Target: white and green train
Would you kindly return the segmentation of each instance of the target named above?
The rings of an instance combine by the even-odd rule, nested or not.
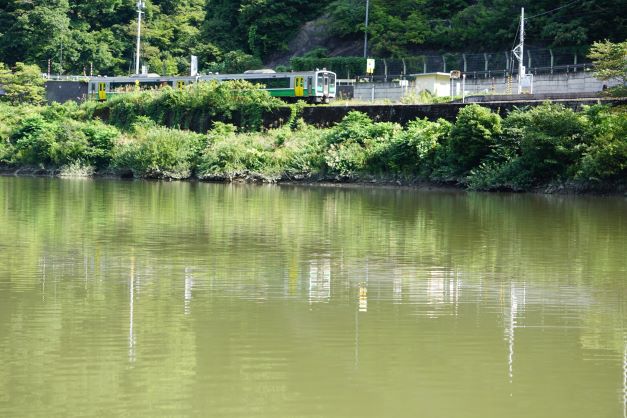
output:
[[[313,71],[277,73],[271,70],[248,71],[242,74],[213,74],[190,77],[149,75],[121,77],[89,77],[88,93],[90,98],[104,101],[112,95],[141,90],[156,89],[167,86],[177,89],[198,82],[214,80],[220,81],[235,80],[243,80],[262,85],[273,97],[277,97],[290,101],[302,100],[312,103],[327,103],[336,96],[336,74],[325,69]]]

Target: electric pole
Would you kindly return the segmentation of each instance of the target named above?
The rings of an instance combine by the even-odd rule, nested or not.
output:
[[[366,9],[365,20],[364,41],[364,58],[367,58],[367,53],[368,35],[368,31],[369,11],[369,0],[366,0]]]
[[[138,18],[137,36],[136,55],[136,69],[135,74],[138,75],[140,74],[140,47],[141,25],[141,18],[143,11],[142,11],[145,7],[145,0],[138,0],[136,6],[137,6]]]
[[[520,29],[520,43],[514,48],[513,53],[518,60],[519,64],[518,75],[518,94],[522,94],[522,83],[526,76],[525,74],[524,59],[524,45],[525,29],[524,8],[521,8]]]

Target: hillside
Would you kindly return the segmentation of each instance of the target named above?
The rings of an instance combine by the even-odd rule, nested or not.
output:
[[[228,72],[270,64],[284,63],[291,55],[301,55],[318,46],[325,46],[329,55],[361,55],[366,0],[184,0],[147,0],[142,32],[142,60],[152,71],[164,74],[178,74],[188,72],[190,54],[198,54],[201,70]],[[539,0],[517,2],[506,0],[370,0],[369,53],[379,57],[401,57],[425,51],[498,51],[511,49],[517,29],[520,6],[525,6],[528,14],[527,35],[530,46],[566,48],[582,51],[594,40],[608,39],[620,42],[627,37],[627,26],[624,0],[579,0],[569,1]],[[133,71],[137,15],[134,0],[94,0],[87,2],[76,0],[5,0],[0,2],[0,61],[11,65],[17,62],[36,64],[45,70],[50,62],[53,73],[66,73],[125,74]]]

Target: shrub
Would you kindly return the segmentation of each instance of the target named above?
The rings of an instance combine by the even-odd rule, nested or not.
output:
[[[275,138],[274,142],[276,146],[273,156],[276,166],[280,168],[284,174],[290,175],[301,174],[315,174],[321,172],[325,167],[325,160],[324,155],[326,143],[324,138],[327,132],[311,126],[304,126],[299,129],[293,131],[277,130],[268,132]]]
[[[205,178],[216,176],[221,176],[230,177],[247,172],[262,173],[272,173],[272,159],[270,150],[268,144],[263,142],[260,137],[254,138],[246,134],[225,136],[217,140],[208,147],[200,158],[199,167],[199,178]]]
[[[9,138],[10,142],[13,147],[13,154],[10,160],[15,163],[28,165],[32,164],[43,165],[49,165],[52,161],[52,151],[55,141],[55,137],[56,125],[47,122],[41,115],[34,115],[25,118],[19,122]]]
[[[453,173],[460,175],[465,175],[473,168],[477,167],[481,162],[490,152],[501,132],[501,119],[499,115],[486,108],[474,104],[465,107],[460,110],[457,116],[456,121],[450,132],[447,147],[447,156],[449,167]]]
[[[402,141],[402,128],[396,123],[374,123],[366,114],[352,111],[337,125],[329,130],[326,136],[326,141],[329,146],[326,153],[325,159],[327,166],[331,171],[346,175],[359,172],[368,172],[375,173],[400,171],[400,167],[403,166],[407,155],[404,151]]]
[[[137,131],[133,137],[127,137],[116,146],[113,152],[113,166],[120,170],[131,170],[136,177],[151,178],[162,178],[183,179],[191,176],[196,164],[196,157],[206,142],[204,136],[190,132],[160,127]]]
[[[613,110],[603,106],[594,106],[585,111],[590,123],[585,135],[590,138],[590,143],[584,152],[576,175],[577,179],[593,183],[610,182],[627,179],[627,112],[625,108]]]
[[[139,116],[147,116],[157,124],[174,128],[188,129],[204,133],[216,122],[232,123],[247,131],[257,131],[262,127],[263,113],[282,105],[280,100],[270,97],[269,93],[246,81],[233,80],[223,82],[211,81],[198,83],[183,89],[173,89],[169,87],[159,90],[119,95],[102,104],[94,113],[109,111],[109,121],[124,130],[129,130]]]
[[[544,183],[557,179],[565,179],[574,174],[572,169],[584,150],[586,125],[586,119],[572,110],[556,104],[545,103],[545,104],[524,111],[524,115],[517,114],[522,111],[516,111],[508,117],[508,126],[518,131],[520,135],[520,150],[521,168],[527,171],[531,177],[529,181],[537,184]]]
[[[448,121],[441,119],[435,122],[428,121],[425,117],[425,119],[418,119],[409,123],[404,134],[404,141],[409,147],[407,152],[415,158],[416,163],[416,167],[420,175],[427,178],[437,167],[437,157],[445,145],[452,126]]]

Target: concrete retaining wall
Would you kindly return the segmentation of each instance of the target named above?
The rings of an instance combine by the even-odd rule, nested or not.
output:
[[[351,111],[358,111],[368,114],[375,122],[395,122],[403,125],[418,118],[426,118],[430,120],[435,120],[442,118],[449,121],[454,121],[459,110],[467,104],[457,103],[447,103],[445,104],[421,105],[373,105],[308,107],[304,109],[303,118],[306,123],[321,127],[331,126],[339,122]],[[482,103],[481,106],[487,107],[503,116],[515,108],[540,105],[543,101],[509,101],[507,102],[500,102]],[[574,110],[580,110],[586,105],[601,103],[612,105],[627,105],[627,99],[594,99],[590,100],[566,100],[557,102]]]
[[[552,74],[543,74],[534,76],[534,94],[557,94],[594,95],[602,91],[604,85],[610,87],[616,85],[616,82],[604,82],[594,78],[590,72],[584,71],[577,72]],[[357,83],[354,87],[354,99],[361,101],[386,100],[393,102],[400,102],[403,97],[412,94],[416,95],[420,92],[414,83],[410,82],[409,88],[400,87],[398,83]],[[490,78],[467,78],[465,88],[467,95],[478,94],[509,94],[517,92],[517,82],[514,78],[510,83],[506,77],[492,77]],[[461,80],[455,80],[453,84],[453,95],[461,95]]]
[[[609,87],[617,84],[600,81],[593,77],[591,73],[586,71],[581,71],[577,72],[552,74],[543,74],[534,76],[533,94],[559,93],[561,94],[570,93],[596,93],[602,91],[605,84]],[[510,87],[506,78],[500,77],[487,78],[466,79],[466,88],[467,94],[478,93],[486,93],[505,94],[517,91],[517,80],[513,79]]]

